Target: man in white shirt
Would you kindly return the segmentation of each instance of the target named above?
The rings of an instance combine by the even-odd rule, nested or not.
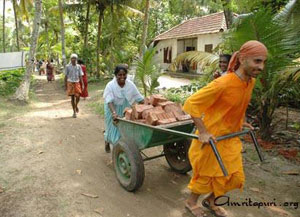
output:
[[[73,110],[73,117],[76,118],[76,113],[78,113],[79,112],[78,105],[80,99],[81,89],[80,82],[84,85],[82,80],[83,72],[81,66],[77,64],[77,61],[78,57],[76,54],[72,54],[71,57],[71,63],[66,66],[65,73],[65,90],[67,91],[67,95],[72,97],[71,98],[71,102]]]

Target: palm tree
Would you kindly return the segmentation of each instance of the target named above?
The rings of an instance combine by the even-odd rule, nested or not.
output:
[[[226,23],[226,25],[228,29],[230,28],[233,22],[233,13],[230,7],[231,0],[222,0],[223,7]]]
[[[96,53],[97,57],[96,66],[97,69],[96,76],[100,77],[100,49],[101,41],[102,29],[102,25],[106,9],[109,8],[112,10],[114,10],[114,6],[120,7],[121,6],[125,4],[125,3],[130,0],[117,0],[113,1],[109,0],[96,0],[96,3],[97,9],[99,13],[98,17],[97,38],[97,46]]]
[[[106,8],[108,5],[108,3],[104,1],[99,1],[97,7],[97,8],[99,12],[98,20],[97,35],[97,43],[96,56],[97,54],[96,61],[96,76],[99,77],[100,77],[100,43],[102,32],[102,24],[104,16],[104,12]]]
[[[142,37],[142,41],[140,51],[140,56],[142,55],[144,47],[146,46],[146,42],[148,30],[149,16],[149,10],[150,0],[146,0],[144,16],[144,23]]]
[[[33,30],[31,35],[31,39],[29,56],[28,61],[26,67],[26,71],[22,82],[18,89],[16,91],[14,97],[17,100],[22,102],[26,102],[28,99],[30,85],[30,81],[31,77],[34,67],[34,61],[37,43],[38,39],[40,23],[41,19],[42,9],[42,0],[35,0],[35,12],[33,26]]]
[[[144,49],[142,54],[139,58],[136,63],[136,78],[141,82],[145,96],[153,94],[155,88],[159,86],[158,77],[159,79],[160,74],[158,70],[158,67],[155,65],[153,57],[154,57],[156,50],[156,48],[151,45],[148,49]]]
[[[13,5],[14,17],[15,21],[16,35],[16,40],[17,48],[18,52],[20,49],[19,40],[19,36],[18,21],[17,11],[16,4],[16,0],[13,0]]]
[[[60,17],[61,31],[61,36],[62,52],[62,60],[64,68],[65,68],[66,64],[66,60],[65,47],[65,28],[64,23],[63,10],[63,6],[61,0],[58,0],[59,10]]]
[[[6,45],[5,47],[5,0],[3,0],[3,20],[2,18],[3,26],[3,52],[4,54],[6,50],[5,49]]]
[[[85,28],[84,43],[84,49],[82,50],[86,50],[87,49],[88,35],[88,28],[90,20],[90,12],[91,0],[86,0],[88,1],[87,4],[87,10],[85,22]]]

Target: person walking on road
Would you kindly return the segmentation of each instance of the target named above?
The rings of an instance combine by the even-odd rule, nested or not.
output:
[[[67,91],[67,95],[71,97],[71,102],[73,110],[73,118],[76,118],[79,111],[78,104],[80,100],[80,96],[82,92],[80,82],[82,83],[82,87],[84,88],[84,84],[82,79],[83,73],[81,66],[77,63],[78,56],[76,54],[72,54],[71,57],[71,63],[66,66],[65,73],[65,90]]]

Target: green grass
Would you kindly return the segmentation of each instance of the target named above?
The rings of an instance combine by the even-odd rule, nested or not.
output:
[[[94,95],[92,98],[92,103],[91,101],[88,105],[94,112],[102,117],[104,117],[104,102],[102,97],[106,84],[111,80],[102,80],[100,81],[94,81],[88,84],[88,87],[90,95]]]
[[[0,98],[0,122],[3,121],[4,121],[15,116],[15,115],[22,114],[29,110],[29,105],[17,105],[10,101],[6,98],[2,97],[4,98]]]
[[[99,116],[104,117],[104,104],[103,100],[99,100],[92,102],[87,105],[91,108],[92,108],[92,109],[95,113],[101,115]]]

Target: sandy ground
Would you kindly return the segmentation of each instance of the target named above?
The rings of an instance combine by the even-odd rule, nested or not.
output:
[[[184,85],[187,85],[191,83],[191,80],[183,78],[176,78],[166,75],[161,75],[158,80],[160,84],[161,85],[157,88],[178,88]]]
[[[93,100],[97,92],[92,93],[92,98],[80,102],[80,112],[77,119],[71,118],[72,113],[70,103],[59,83],[48,83],[44,80],[39,80],[36,89],[36,99],[31,105],[29,111],[11,117],[0,123],[0,217],[7,217],[148,217],[192,217],[184,208],[184,202],[188,195],[187,185],[191,174],[179,175],[171,171],[163,158],[151,161],[145,163],[146,175],[144,185],[135,193],[128,193],[120,186],[115,177],[111,161],[111,155],[104,152],[104,141],[102,132],[104,128],[103,118],[91,111],[87,104]],[[245,161],[245,172],[247,177],[244,192],[234,191],[229,194],[231,201],[242,202],[249,198],[253,201],[262,202],[278,202],[276,207],[256,207],[246,206],[240,207],[232,206],[226,207],[229,211],[231,216],[249,217],[300,216],[299,204],[300,200],[300,176],[284,175],[283,173],[289,171],[299,172],[299,165],[278,157],[266,156],[268,163],[260,164],[254,151],[252,145],[246,145],[244,157]],[[293,204],[285,207],[278,205],[284,202],[294,202]],[[160,147],[150,150],[151,153],[159,153]],[[81,194],[88,194],[97,196],[97,198],[88,197]],[[207,216],[214,216],[207,211]]]

